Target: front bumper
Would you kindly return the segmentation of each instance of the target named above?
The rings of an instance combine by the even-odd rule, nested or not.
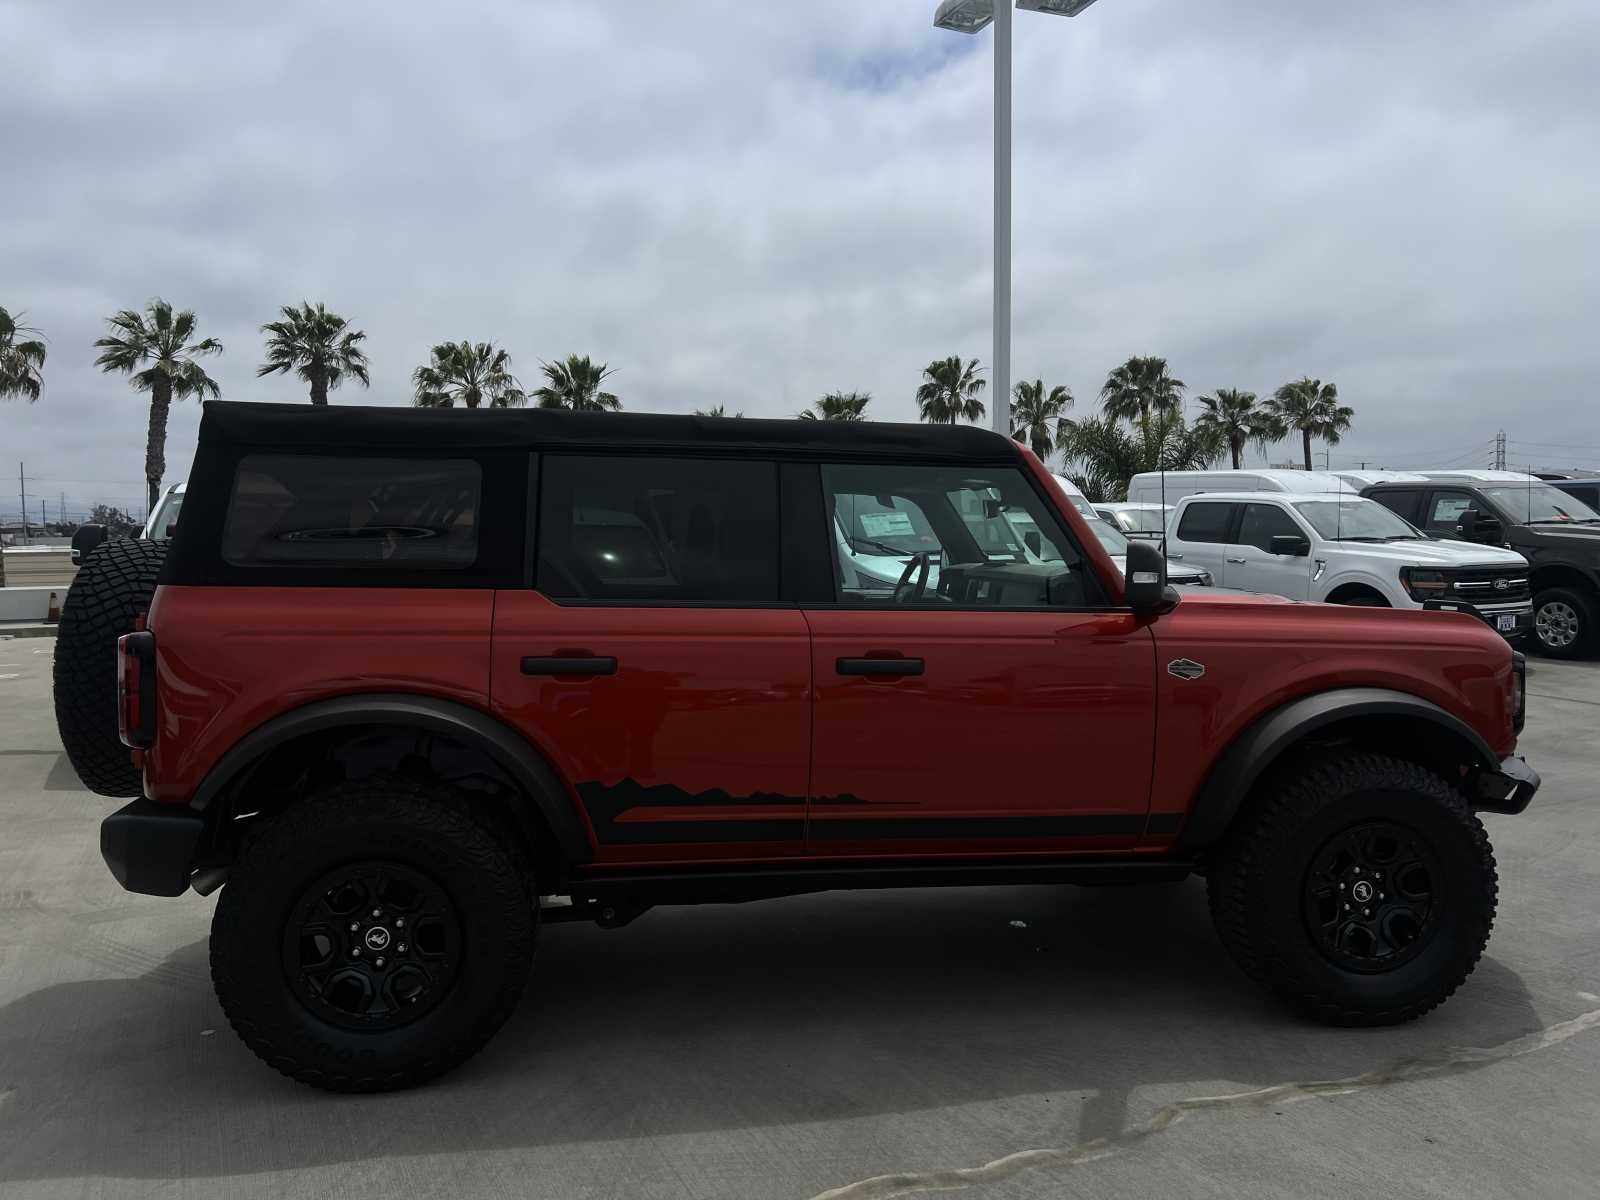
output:
[[[1480,771],[1473,781],[1472,806],[1475,810],[1517,815],[1524,811],[1540,786],[1541,780],[1538,772],[1519,756],[1507,756],[1501,760],[1498,771]]]
[[[1465,601],[1447,600],[1428,600],[1422,603],[1422,608],[1434,611],[1454,611],[1467,613],[1483,621],[1509,641],[1518,641],[1531,631],[1533,622],[1533,610],[1531,601],[1499,605],[1488,604],[1476,605]]]
[[[179,896],[188,889],[205,826],[204,816],[188,808],[158,804],[141,797],[104,819],[101,825],[101,853],[109,869],[124,889],[137,893],[161,896]]]

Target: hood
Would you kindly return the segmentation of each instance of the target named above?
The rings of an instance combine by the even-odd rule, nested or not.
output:
[[[1592,543],[1593,539],[1600,538],[1600,525],[1582,525],[1559,522],[1541,522],[1515,526],[1507,531],[1509,537],[1515,539],[1519,533],[1529,540],[1536,539],[1542,542],[1551,539],[1569,540],[1587,546]]]
[[[1383,559],[1402,565],[1414,565],[1445,568],[1526,566],[1526,559],[1514,551],[1472,543],[1438,540],[1379,543],[1345,542],[1333,543],[1342,549],[1372,559]]]

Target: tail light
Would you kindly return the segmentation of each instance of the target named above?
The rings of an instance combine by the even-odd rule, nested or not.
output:
[[[117,645],[117,693],[118,735],[122,743],[132,749],[145,749],[153,743],[155,732],[155,642],[153,633],[141,631],[120,636]]]

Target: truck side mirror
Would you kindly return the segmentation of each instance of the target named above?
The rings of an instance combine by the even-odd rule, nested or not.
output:
[[[1269,542],[1271,554],[1298,557],[1305,557],[1309,555],[1310,547],[1309,540],[1301,535],[1283,535],[1272,535]]]
[[[79,527],[74,533],[71,540],[71,558],[74,563],[81,563],[94,550],[107,540],[108,530],[104,524],[88,523]]]
[[[1126,569],[1125,596],[1128,604],[1137,615],[1157,615],[1170,611],[1179,601],[1178,593],[1168,585],[1166,560],[1158,547],[1147,542],[1129,542],[1125,557]]]
[[[1497,544],[1503,540],[1504,530],[1498,518],[1484,514],[1477,508],[1468,508],[1460,514],[1456,528],[1457,533],[1465,540],[1487,544]]]

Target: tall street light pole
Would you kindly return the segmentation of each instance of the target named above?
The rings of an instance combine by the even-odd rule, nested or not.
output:
[[[942,0],[933,19],[937,28],[975,35],[992,22],[995,27],[993,102],[993,184],[994,218],[992,396],[993,429],[1003,435],[1010,436],[1011,253],[1012,7],[1010,0]],[[1076,16],[1095,0],[1015,0],[1017,8],[1063,16]]]

